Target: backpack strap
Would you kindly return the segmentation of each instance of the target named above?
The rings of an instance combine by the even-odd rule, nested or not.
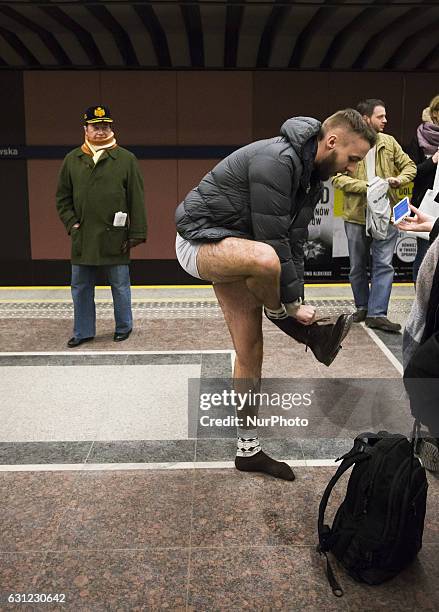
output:
[[[410,442],[411,451],[410,464],[408,483],[408,490],[410,489],[412,478],[413,471],[413,467],[415,462],[415,450],[417,442],[420,436],[421,428],[421,424],[419,420],[415,419],[412,431]]]
[[[371,455],[364,451],[364,446],[357,446],[358,450],[356,450],[356,446],[348,453],[344,457],[336,472],[329,482],[322,497],[319,507],[318,528],[319,543],[316,551],[325,556],[327,563],[326,573],[328,581],[334,594],[338,597],[343,596],[343,590],[336,579],[327,554],[330,549],[330,544],[329,540],[331,535],[331,530],[329,526],[324,524],[324,516],[328,501],[333,488],[340,478],[348,469],[354,465],[370,458]]]
[[[339,466],[336,472],[327,485],[319,505],[318,525],[319,545],[322,550],[329,550],[327,539],[330,534],[330,527],[324,524],[324,515],[331,492],[337,482],[346,471],[355,464],[361,462],[370,458],[370,455],[361,450],[351,455],[348,453]]]

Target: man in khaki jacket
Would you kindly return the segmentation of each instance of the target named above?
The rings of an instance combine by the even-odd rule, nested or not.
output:
[[[377,99],[369,99],[359,103],[356,108],[362,115],[364,119],[377,133],[377,143],[357,166],[353,172],[335,175],[333,185],[344,192],[343,209],[350,261],[350,272],[349,277],[357,310],[353,320],[357,322],[365,321],[366,326],[392,332],[399,332],[401,328],[399,324],[389,321],[387,314],[394,273],[392,262],[398,234],[397,228],[390,222],[386,238],[382,241],[366,235],[367,184],[376,176],[387,179],[389,184],[388,196],[392,207],[398,200],[397,189],[413,180],[416,174],[416,165],[403,151],[401,147],[393,137],[382,133],[387,122],[384,102]],[[371,254],[371,270],[370,289],[367,272],[370,252]]]

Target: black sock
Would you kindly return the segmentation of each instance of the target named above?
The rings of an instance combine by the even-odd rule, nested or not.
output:
[[[290,466],[284,462],[277,461],[273,459],[261,450],[252,456],[248,457],[235,456],[235,467],[241,471],[253,471],[265,473],[275,477],[291,481],[295,480],[295,476]]]

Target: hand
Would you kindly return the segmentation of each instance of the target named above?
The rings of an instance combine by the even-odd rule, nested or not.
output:
[[[386,179],[388,182],[390,187],[395,189],[399,187],[401,184],[401,180],[395,177],[390,177]]]
[[[425,232],[429,232],[431,231],[435,221],[434,217],[422,212],[417,208],[410,204],[411,211],[415,213],[415,217],[407,217],[400,223],[395,226],[400,230],[404,231]]]
[[[296,313],[292,315],[296,320],[305,325],[311,325],[315,321],[316,315],[316,311],[314,307],[309,305],[302,305],[294,312]]]
[[[439,148],[437,152],[433,155],[431,159],[432,159],[433,163],[437,164],[439,160]]]
[[[132,248],[145,241],[142,239],[135,239],[131,238],[123,242],[121,247],[121,251],[122,253],[126,253]]]

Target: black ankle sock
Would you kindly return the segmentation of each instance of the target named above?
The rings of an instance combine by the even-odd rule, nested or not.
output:
[[[266,473],[275,477],[291,481],[295,480],[295,476],[292,469],[284,462],[279,462],[266,455],[262,450],[250,457],[241,457],[237,456],[235,459],[235,465],[238,470],[243,471],[253,471]]]

